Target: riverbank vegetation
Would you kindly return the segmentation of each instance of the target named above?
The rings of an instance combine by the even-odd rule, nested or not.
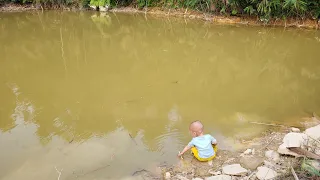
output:
[[[320,0],[0,0],[0,5],[11,3],[20,4],[36,5],[39,7],[50,8],[73,7],[85,8],[91,5],[100,6],[118,7],[129,6],[141,9],[151,7],[160,7],[172,9],[185,9],[185,11],[192,10],[208,13],[235,16],[248,16],[259,17],[260,21],[267,22],[271,19],[280,19],[285,20],[286,18],[309,19],[313,19],[315,20],[320,18]]]

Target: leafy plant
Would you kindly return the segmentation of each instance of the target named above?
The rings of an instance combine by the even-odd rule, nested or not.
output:
[[[106,6],[106,5],[110,6],[110,0],[90,0],[90,5],[95,6]]]
[[[283,8],[289,10],[289,13],[296,13],[298,15],[304,14],[307,9],[307,3],[305,1],[301,0],[285,0],[283,6]]]
[[[245,12],[250,15],[254,14],[256,11],[253,7],[252,5],[248,6],[244,9],[244,13]]]

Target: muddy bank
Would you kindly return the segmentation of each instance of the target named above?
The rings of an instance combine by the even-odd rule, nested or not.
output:
[[[203,13],[186,9],[172,9],[154,8],[150,8],[142,10],[137,10],[139,9],[128,7],[123,8],[119,8],[111,9],[110,12],[133,13],[142,13],[154,16],[163,17],[176,17],[194,19],[199,19],[210,22],[214,23],[223,24],[235,24],[253,26],[268,26],[273,27],[271,26],[284,27],[291,27],[311,29],[319,29],[320,21],[316,20],[308,19],[303,19],[305,20],[299,19],[289,18],[285,20],[277,19],[273,19],[266,23],[260,21],[258,17],[253,17],[245,16],[241,17],[233,16],[225,16],[214,14]]]
[[[175,17],[193,19],[198,19],[218,24],[233,24],[253,26],[283,27],[290,27],[312,29],[319,29],[320,25],[320,21],[311,19],[304,19],[288,18],[284,20],[282,19],[272,19],[267,23],[260,21],[259,17],[253,16],[230,16],[215,14],[204,13],[187,9],[172,9],[155,7],[142,9],[142,10],[132,7],[111,8],[110,12],[125,13],[137,13],[144,14],[152,16],[160,17]],[[62,6],[45,8],[41,6],[28,5],[6,4],[0,7],[0,12],[15,12],[40,10],[41,11],[51,9],[55,9],[71,11],[86,10],[92,10],[92,9],[69,7]]]

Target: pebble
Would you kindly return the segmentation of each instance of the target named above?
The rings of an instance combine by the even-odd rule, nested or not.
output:
[[[194,178],[191,180],[204,180],[201,178]]]
[[[248,155],[252,153],[252,150],[251,149],[247,149],[246,152],[245,150],[243,154]]]
[[[300,129],[298,128],[292,127],[291,130],[291,132],[296,132],[296,133],[300,132]]]
[[[232,177],[228,175],[220,175],[216,176],[206,177],[205,180],[232,180]]]
[[[259,180],[269,180],[273,179],[277,177],[277,173],[273,170],[269,168],[262,166],[263,167],[258,167],[258,173],[257,171],[256,175]]]
[[[249,155],[253,152],[252,151],[251,149],[247,149],[247,150],[243,152],[240,156],[243,157],[245,155]]]
[[[248,170],[240,166],[242,165],[239,164],[234,164],[230,165],[227,165],[222,168],[222,170],[223,174],[232,175],[246,175],[248,171]]]
[[[170,172],[166,172],[165,175],[165,179],[170,179],[171,177],[171,176]]]

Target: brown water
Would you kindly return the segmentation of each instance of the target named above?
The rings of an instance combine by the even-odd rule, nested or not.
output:
[[[191,121],[198,119],[204,122],[206,132],[214,135],[218,140],[222,149],[238,150],[237,139],[254,137],[269,127],[250,124],[250,121],[295,125],[304,117],[313,112],[319,112],[320,102],[320,32],[311,30],[213,25],[204,22],[169,18],[158,19],[142,15],[110,14],[102,16],[96,15],[92,12],[52,12],[36,13],[0,13],[0,166],[0,179],[57,179],[58,175],[55,167],[59,170],[63,169],[60,179],[119,179],[131,176],[137,170],[145,169],[157,173],[157,166],[176,162],[176,153],[191,139],[188,133],[188,126]]]

